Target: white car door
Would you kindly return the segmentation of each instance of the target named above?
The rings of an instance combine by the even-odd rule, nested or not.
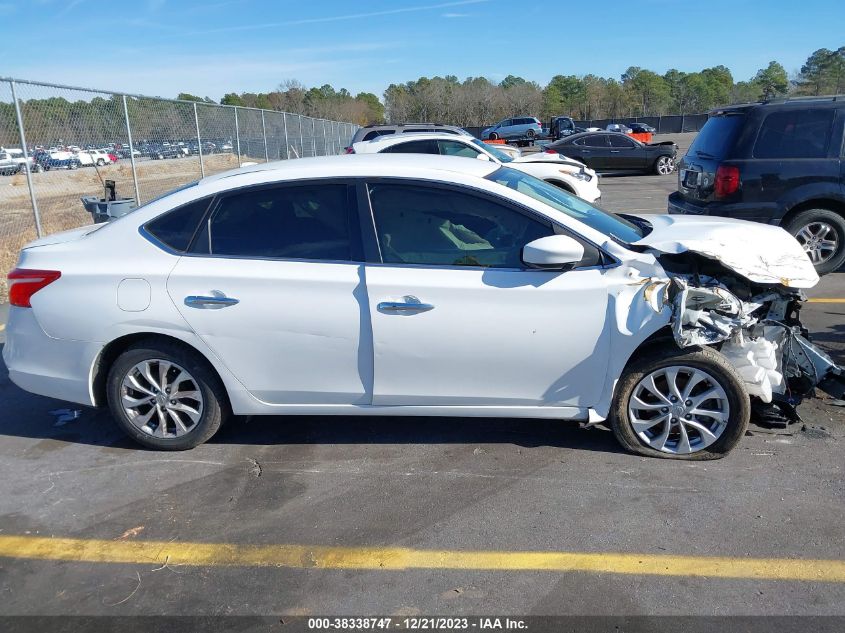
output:
[[[486,195],[459,188],[398,181],[378,181],[368,185],[377,242],[383,263],[367,265],[366,275],[374,348],[373,404],[424,406],[535,406],[550,405],[586,407],[596,402],[605,382],[610,339],[605,324],[609,296],[600,267],[565,271],[526,270],[521,261],[521,249],[527,242],[556,232],[551,223]],[[598,250],[590,246],[593,258],[598,262]]]
[[[360,250],[360,231],[354,206],[354,186],[344,183],[318,183],[249,188],[221,196],[195,238],[190,253],[180,258],[168,280],[168,293],[190,326],[254,396],[270,404],[370,404],[372,377],[372,352],[363,278]],[[163,231],[152,224],[150,232]]]

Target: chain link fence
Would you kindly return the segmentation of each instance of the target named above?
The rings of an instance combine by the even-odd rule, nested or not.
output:
[[[200,102],[172,100],[5,78],[0,78],[0,302],[6,298],[6,274],[14,265],[21,246],[39,236],[88,224],[93,220],[82,205],[81,196],[102,196],[106,180],[115,181],[117,196],[134,198],[141,204],[186,183],[245,164],[341,153],[359,126],[282,112]]]

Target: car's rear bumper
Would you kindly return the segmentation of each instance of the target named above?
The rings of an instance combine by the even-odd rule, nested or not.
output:
[[[6,329],[6,340],[3,350],[3,358],[9,373],[9,379],[22,389],[40,395],[90,406],[94,405],[91,389],[91,370],[103,344],[52,338],[45,333],[38,322],[32,309],[26,308],[10,307]]]
[[[780,215],[759,206],[741,203],[734,204],[718,202],[714,203],[696,204],[684,199],[677,190],[668,196],[668,214],[703,215],[727,217],[775,225],[780,225]]]

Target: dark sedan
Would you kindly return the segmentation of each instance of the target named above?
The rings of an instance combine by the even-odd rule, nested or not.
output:
[[[595,171],[614,172],[632,171],[637,172],[650,172],[662,175],[671,174],[675,168],[675,158],[677,154],[677,145],[671,141],[652,144],[644,144],[624,134],[609,132],[587,132],[571,135],[551,144],[546,148],[584,163]]]
[[[656,129],[653,127],[644,123],[639,123],[636,122],[632,123],[627,124],[631,129],[634,133],[649,133],[653,134],[656,133]]]

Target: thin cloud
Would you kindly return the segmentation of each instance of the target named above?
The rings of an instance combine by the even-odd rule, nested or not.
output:
[[[440,16],[448,19],[463,18],[470,17],[470,14],[462,13],[444,13]]]
[[[361,13],[292,20],[280,22],[255,24],[220,28],[194,32],[193,34],[210,34],[256,30],[280,27],[361,19],[414,12],[420,12],[489,2],[491,0],[460,0],[430,5],[424,5]]]

